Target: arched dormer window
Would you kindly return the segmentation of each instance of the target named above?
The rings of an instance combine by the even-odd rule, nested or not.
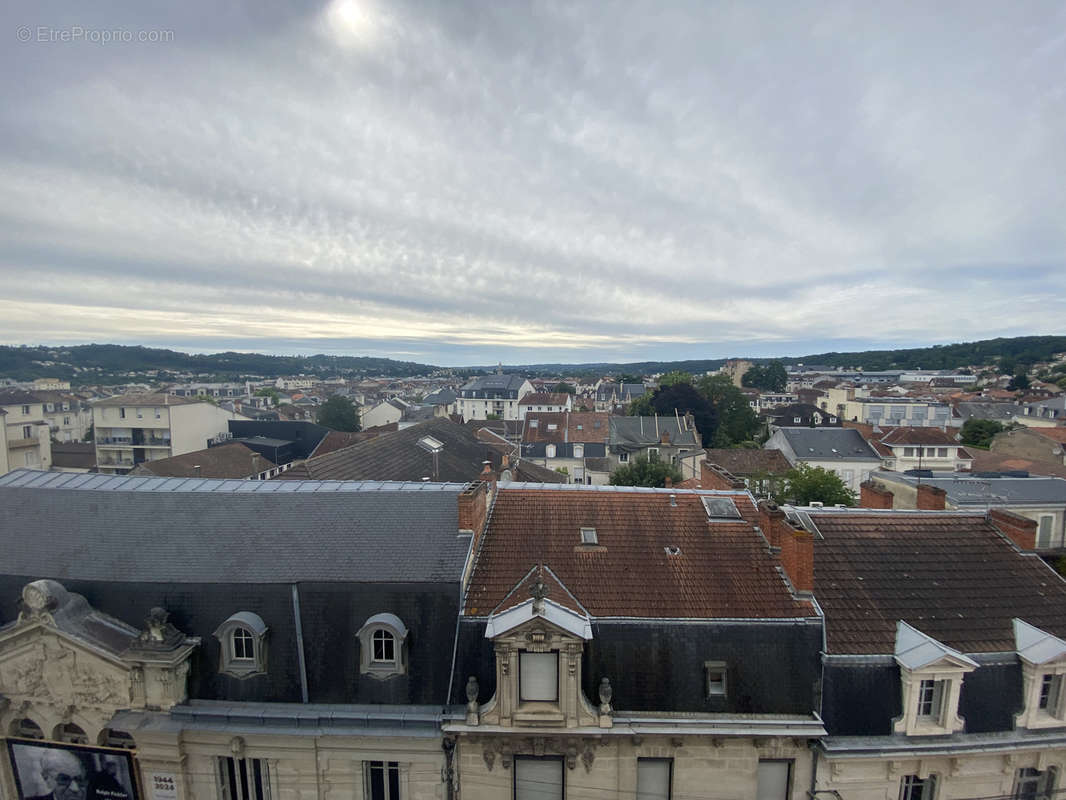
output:
[[[357,634],[360,641],[360,672],[381,679],[406,674],[407,660],[406,648],[407,628],[399,618],[389,613],[381,613],[368,618]]]
[[[267,647],[266,636],[268,629],[261,617],[251,612],[243,611],[233,615],[220,625],[214,633],[220,644],[219,672],[242,679],[266,673],[267,665]]]

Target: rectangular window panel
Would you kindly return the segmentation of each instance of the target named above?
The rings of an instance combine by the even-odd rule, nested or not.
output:
[[[219,757],[217,763],[219,786],[219,795],[222,800],[269,800],[270,796],[268,768],[265,759],[239,759],[228,757]]]
[[[921,779],[917,776],[913,775],[908,775],[901,778],[900,800],[934,800],[935,794],[935,776],[931,775],[925,779]]]
[[[559,758],[516,757],[514,761],[514,800],[563,800],[563,760]]]
[[[1051,543],[1052,526],[1054,518],[1052,515],[1042,515],[1039,520],[1037,539],[1037,547],[1049,547]]]
[[[652,758],[639,758],[637,766],[637,795],[636,800],[669,800],[671,783],[672,759]]]
[[[1061,675],[1047,674],[1043,676],[1039,705],[1040,708],[1046,710],[1052,714],[1056,714],[1058,710],[1061,691],[1062,679]]]
[[[769,760],[760,760],[758,764],[757,781],[757,791],[756,800],[787,800],[789,789],[791,766],[791,761]]]
[[[543,653],[521,652],[519,667],[520,689],[520,700],[524,702],[531,701],[556,702],[558,698],[558,652]]]
[[[1056,772],[1054,768],[1050,768],[1044,771],[1040,771],[1034,768],[1022,768],[1016,773],[1015,788],[1013,796],[1016,800],[1049,800],[1054,794],[1056,782]]]
[[[365,800],[401,800],[399,782],[399,767],[398,762],[369,761],[364,763]]]
[[[919,717],[930,719],[938,719],[940,715],[944,681],[922,680],[919,687],[918,712]]]
[[[948,448],[937,448],[937,457],[944,458],[948,457]]]

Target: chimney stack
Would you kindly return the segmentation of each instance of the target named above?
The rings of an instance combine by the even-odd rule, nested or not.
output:
[[[934,510],[941,511],[945,510],[946,500],[946,491],[928,484],[919,484],[917,487],[916,504],[916,508],[920,510]]]
[[[991,508],[986,513],[986,519],[1002,533],[1012,540],[1020,549],[1028,551],[1036,550],[1036,536],[1037,522],[1033,520],[1002,508]]]
[[[761,528],[772,547],[778,548],[778,555],[782,568],[795,590],[800,593],[813,593],[814,537],[810,532],[790,522],[783,511],[776,504],[765,500],[759,502],[758,506]]]
[[[894,494],[886,488],[879,486],[871,480],[867,480],[860,485],[860,506],[864,508],[877,509],[892,509],[894,501]]]

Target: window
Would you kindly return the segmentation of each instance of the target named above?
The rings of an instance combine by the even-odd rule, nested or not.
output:
[[[594,545],[598,543],[596,528],[592,527],[583,527],[580,530],[581,540],[581,544]]]
[[[1022,768],[1016,773],[1015,786],[1013,797],[1017,800],[1046,800],[1053,796],[1056,780],[1056,771],[1053,767],[1043,771],[1032,768]]]
[[[406,641],[408,630],[402,621],[392,613],[380,613],[369,618],[357,633],[360,643],[360,672],[379,679],[385,679],[406,673]]]
[[[918,698],[918,717],[923,719],[939,721],[942,705],[944,681],[930,680],[922,680],[919,687]]]
[[[725,696],[727,693],[727,666],[725,662],[721,661],[707,661],[705,665],[707,680],[707,697]]]
[[[363,762],[365,787],[364,796],[365,800],[400,800],[401,796],[400,787],[400,772],[398,762],[369,761]]]
[[[64,416],[63,420],[63,424],[66,425],[70,425],[70,417],[68,416]]]
[[[789,789],[791,774],[791,760],[760,760],[758,764],[756,800],[786,800],[789,796]]]
[[[904,457],[914,457],[915,453],[915,448],[911,447],[906,447],[903,449],[904,453]]]
[[[629,454],[625,452],[621,452],[618,456],[619,463],[627,463],[629,460]]]
[[[545,450],[546,458],[550,459],[556,457],[556,446],[553,444],[547,444]]]
[[[802,422],[802,418],[798,416],[794,416],[793,419],[794,424],[799,424]]]
[[[1060,674],[1045,674],[1042,678],[1039,702],[1039,708],[1046,711],[1053,716],[1058,716],[1060,707],[1061,691],[1063,676]]]
[[[564,795],[564,771],[562,758],[554,757],[537,757],[519,756],[514,759],[514,800],[562,800]]]
[[[573,444],[573,458],[583,458],[583,444]]]
[[[32,426],[23,426],[22,431],[22,438],[26,439],[33,438],[33,433]]]
[[[937,457],[942,458],[948,458],[948,448],[944,448],[937,448]]]
[[[530,420],[529,425],[531,429],[537,429],[539,426],[539,420],[535,419],[531,419],[533,420]]]
[[[237,660],[254,660],[254,645],[255,639],[251,632],[241,626],[233,629],[231,636],[232,638],[232,650],[233,658]]]
[[[671,791],[672,759],[668,758],[638,758],[637,767],[637,800],[669,800]]]
[[[242,679],[266,673],[267,657],[267,645],[266,636],[268,629],[261,617],[254,613],[243,611],[233,615],[220,625],[214,633],[219,642],[219,671],[224,674]]]
[[[934,800],[936,787],[936,777],[931,775],[924,779],[922,779],[915,775],[908,775],[901,778],[900,792],[899,796],[900,800]]]
[[[159,408],[155,408],[154,411],[154,415],[155,419],[160,419],[161,417],[161,411]]]
[[[270,792],[267,763],[262,759],[255,759],[224,757],[218,757],[217,762],[220,800],[270,800]]]
[[[119,410],[119,417],[123,420],[126,416],[126,410],[124,407],[120,407]]]
[[[22,415],[29,415],[30,413],[30,406],[28,405],[23,405],[22,408]]]
[[[519,654],[519,702],[558,702],[558,652],[539,653],[523,651]]]
[[[395,637],[391,632],[385,629],[376,629],[372,635],[372,661],[376,663],[394,663],[396,659]]]
[[[558,426],[558,425],[554,423],[550,423],[546,426],[548,431],[553,431],[557,430]]]
[[[1044,548],[1052,546],[1051,540],[1052,528],[1054,521],[1054,515],[1041,515],[1038,522],[1037,543],[1037,547]]]
[[[654,447],[650,447],[647,451],[649,461],[658,461],[660,452],[658,448]]]

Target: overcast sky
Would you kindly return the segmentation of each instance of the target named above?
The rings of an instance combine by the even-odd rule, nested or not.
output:
[[[6,276],[0,306],[3,343],[122,342],[205,350],[383,355],[442,364],[662,359],[804,353],[828,349],[927,344],[1066,330],[1066,4],[1059,2],[865,3],[562,2],[350,0],[270,6],[263,2],[5,2],[0,21],[0,268]]]

